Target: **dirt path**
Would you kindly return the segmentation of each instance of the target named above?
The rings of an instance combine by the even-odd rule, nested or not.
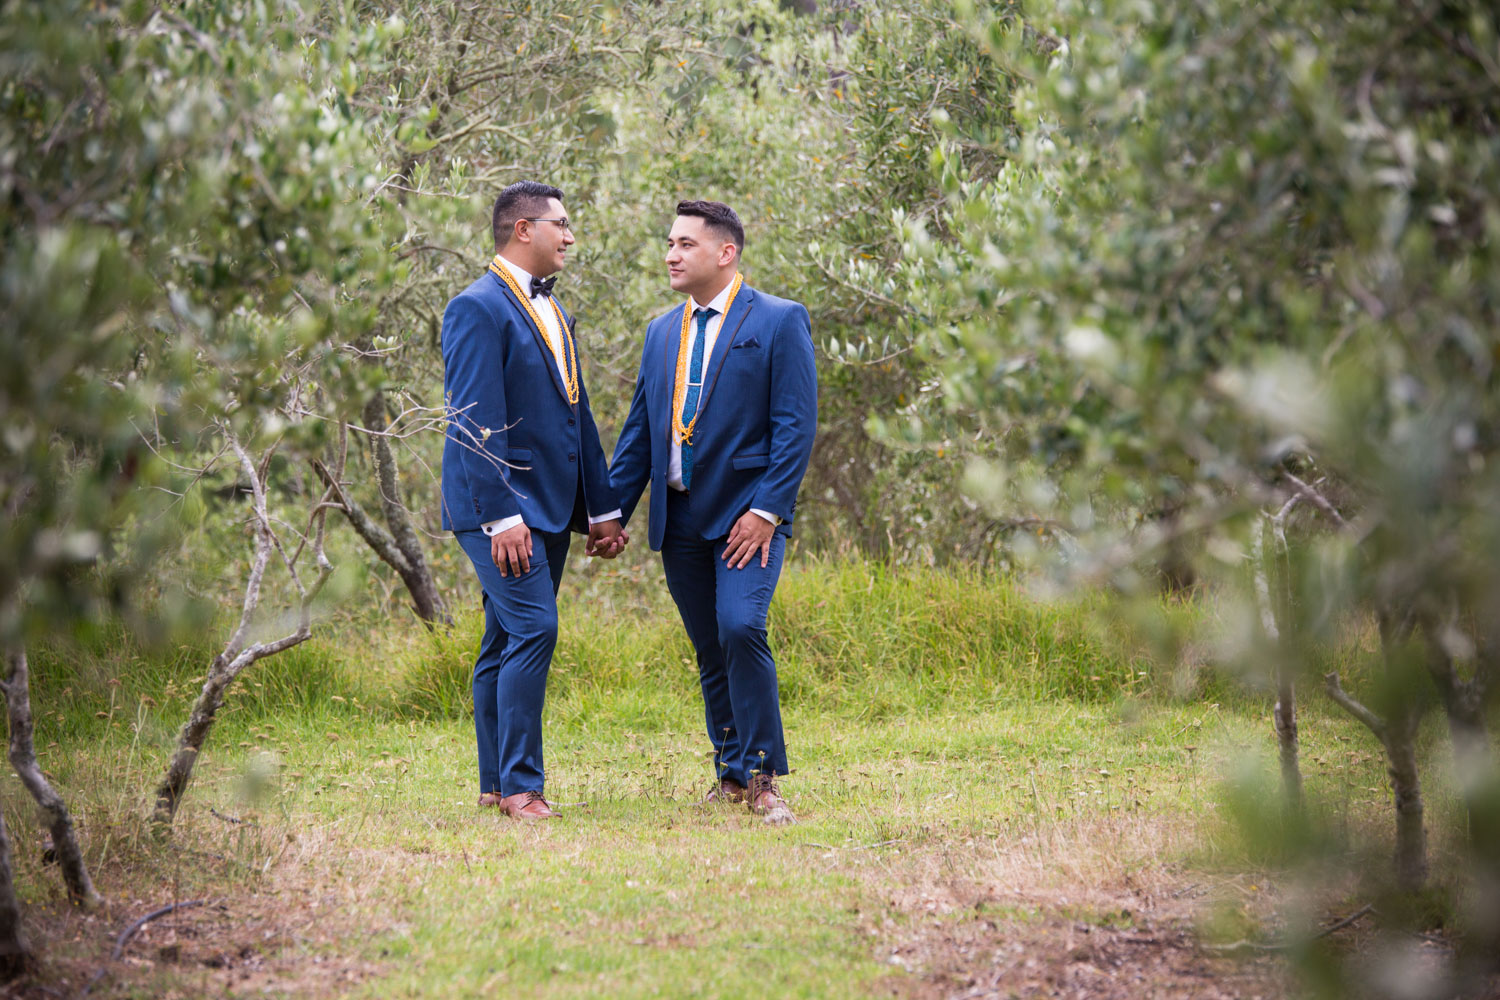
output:
[[[1292,988],[1279,959],[1268,957],[1246,960],[1215,956],[1202,948],[1194,929],[1190,903],[1123,889],[1113,896],[1109,910],[1082,919],[1070,908],[1023,908],[979,900],[967,915],[922,920],[915,934],[896,939],[888,960],[913,974],[893,984],[893,993],[918,1000],[985,1000],[1018,997],[1092,998],[1096,1000],[1138,1000],[1143,997],[1248,1000],[1288,996]]]
[[[1050,828],[1036,835],[958,855],[947,849],[892,865],[879,878],[890,907],[907,918],[882,935],[887,963],[908,973],[888,980],[891,994],[920,1000],[986,1000],[990,998],[1041,997],[1134,1000],[1145,997],[1247,1000],[1288,996],[1293,988],[1280,958],[1268,956],[1245,959],[1226,957],[1204,947],[1199,936],[1207,918],[1230,899],[1241,912],[1267,916],[1275,901],[1251,879],[1215,878],[1184,871],[1177,862],[1192,833],[1160,817],[1125,816],[1102,822]]]

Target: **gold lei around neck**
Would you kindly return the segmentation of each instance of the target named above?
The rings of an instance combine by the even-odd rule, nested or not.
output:
[[[562,355],[565,391],[569,405],[576,405],[579,398],[579,379],[575,345],[565,317],[553,297],[549,295],[548,300],[557,317],[563,348]],[[509,270],[501,261],[500,255],[496,255],[488,269],[503,280],[514,292],[544,341],[548,339],[541,318],[532,306],[529,295],[523,291]]]
[[[690,327],[692,315],[691,296],[684,307],[675,376],[671,418],[674,434],[678,443],[691,443],[693,430],[702,406],[702,398],[700,390],[699,408],[685,425],[681,417],[688,389],[688,367],[691,350]],[[726,318],[743,283],[743,277],[737,272],[731,284],[723,314]]]

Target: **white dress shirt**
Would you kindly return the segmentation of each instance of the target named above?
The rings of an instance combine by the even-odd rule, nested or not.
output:
[[[695,314],[698,309],[707,307],[716,311],[709,318],[704,331],[705,340],[700,383],[699,406],[703,405],[702,381],[708,374],[710,361],[719,333],[722,328],[733,282],[732,280],[705,306],[700,306],[690,295],[687,307],[689,316],[689,338],[688,353],[691,358],[693,341],[697,338],[697,319]],[[681,460],[681,444],[675,431],[670,437],[667,476],[667,484],[672,489],[685,492],[682,481]],[[773,513],[752,507],[751,512],[775,525],[781,524],[781,518]],[[690,368],[687,375],[691,376]]]
[[[554,357],[554,361],[565,385],[568,379],[564,353],[565,349],[563,334],[557,314],[547,296],[540,293],[530,297],[532,307],[542,321],[543,332]],[[523,268],[501,255],[499,261],[510,273],[524,292],[530,290],[533,276]],[[524,523],[522,515],[516,515],[486,523],[481,526],[486,535],[492,536]],[[621,518],[622,511],[617,509],[611,512],[589,517],[589,525]]]

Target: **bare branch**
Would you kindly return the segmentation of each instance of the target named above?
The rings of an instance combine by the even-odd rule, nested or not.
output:
[[[338,499],[345,516],[360,537],[385,561],[399,571],[407,567],[405,557],[396,546],[394,538],[368,515],[362,506],[345,492],[344,488],[321,461],[313,460],[312,465],[317,474]]]
[[[284,549],[274,527],[280,520],[270,517],[262,473],[268,466],[274,445],[259,470],[227,424],[220,423],[220,428],[249,481],[252,498],[255,550],[247,580],[241,619],[222,651],[214,658],[202,688],[178,737],[177,746],[155,791],[154,821],[160,830],[169,827],[189,783],[197,757],[230,685],[251,663],[301,643],[311,637],[311,607],[334,570],[323,550],[327,498],[316,503],[309,521],[316,528],[310,543],[305,537],[293,556]],[[300,597],[295,630],[273,641],[245,644],[260,600],[264,574],[273,550],[281,554]],[[319,574],[310,586],[305,585],[297,566],[300,555],[310,545]]]
[[[1299,495],[1335,523],[1341,529],[1348,528],[1348,523],[1329,500],[1313,487],[1292,473],[1283,471],[1281,475],[1293,485]]]
[[[396,260],[403,260],[419,252],[431,251],[445,253],[464,261],[468,259],[467,255],[455,250],[445,247],[427,244],[423,244],[403,251],[396,256]]]
[[[1364,725],[1384,743],[1387,739],[1388,727],[1384,720],[1345,692],[1341,685],[1338,672],[1330,672],[1324,675],[1325,689],[1332,700]]]

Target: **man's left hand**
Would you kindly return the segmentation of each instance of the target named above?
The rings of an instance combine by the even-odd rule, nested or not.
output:
[[[747,511],[734,524],[728,537],[723,558],[731,569],[743,568],[748,565],[758,550],[760,554],[760,563],[763,568],[768,565],[771,542],[777,526],[756,513]]]
[[[628,543],[629,537],[622,527],[618,518],[590,525],[588,539],[585,550],[586,555],[609,559],[618,555]]]

